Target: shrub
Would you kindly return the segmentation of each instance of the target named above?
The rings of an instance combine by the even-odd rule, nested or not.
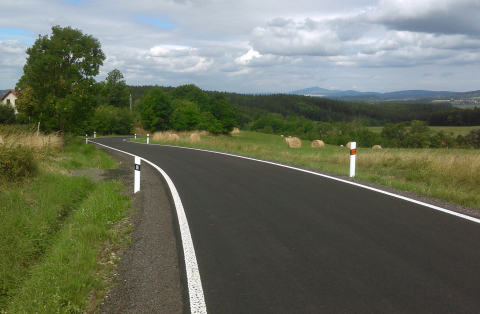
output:
[[[14,124],[16,119],[15,110],[11,104],[5,104],[7,105],[1,104],[0,105],[0,123],[3,124]]]
[[[35,156],[35,149],[31,147],[19,145],[0,145],[0,179],[10,181],[18,181],[24,178],[35,175],[38,170],[38,162]]]

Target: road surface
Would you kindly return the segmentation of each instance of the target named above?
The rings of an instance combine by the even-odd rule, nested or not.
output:
[[[480,224],[417,204],[359,187],[312,174],[261,162],[190,149],[124,142],[121,138],[97,138],[96,142],[142,157],[156,164],[170,176],[180,195],[188,221],[196,254],[207,310],[209,314],[240,313],[480,313]]]

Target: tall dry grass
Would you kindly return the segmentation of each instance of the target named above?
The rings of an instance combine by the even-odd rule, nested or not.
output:
[[[0,190],[6,182],[19,181],[29,177],[35,176],[46,160],[56,154],[63,145],[63,140],[58,133],[46,134],[32,130],[27,130],[20,128],[12,128],[2,127],[0,130]]]
[[[35,148],[42,148],[46,147],[57,148],[61,148],[63,145],[63,140],[61,136],[57,133],[43,134],[45,133],[34,131],[23,131],[16,133],[1,133],[0,129],[0,144],[7,145],[23,145]]]

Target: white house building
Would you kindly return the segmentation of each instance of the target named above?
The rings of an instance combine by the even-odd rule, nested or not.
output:
[[[15,102],[18,97],[17,91],[13,90],[9,90],[1,97],[0,102],[2,104],[11,104],[15,110],[15,113],[18,113],[17,108],[16,110]]]

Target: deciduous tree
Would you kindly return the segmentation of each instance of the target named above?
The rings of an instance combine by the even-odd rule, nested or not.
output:
[[[42,122],[41,126],[55,130],[60,130],[64,135],[66,131],[75,131],[80,123],[93,113],[95,102],[96,83],[94,77],[99,74],[99,68],[103,63],[105,57],[98,40],[90,35],[83,34],[80,30],[69,27],[63,28],[55,25],[52,29],[52,35],[39,36],[32,47],[28,48],[26,52],[28,56],[24,69],[24,73],[17,84],[16,88],[22,90],[16,103],[20,112],[36,121]]]

